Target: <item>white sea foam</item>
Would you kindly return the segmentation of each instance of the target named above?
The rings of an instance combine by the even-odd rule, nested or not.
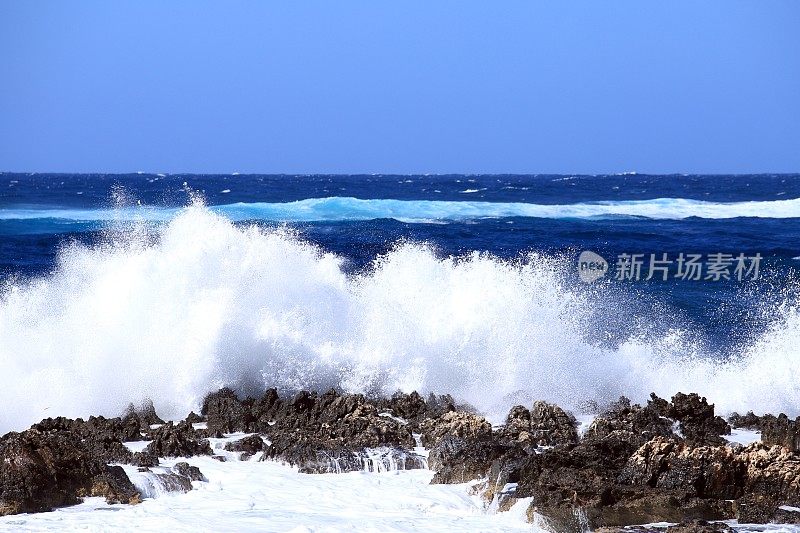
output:
[[[215,212],[235,221],[250,220],[295,221],[337,221],[388,218],[411,222],[509,217],[570,218],[596,218],[625,216],[655,219],[682,219],[693,217],[712,219],[725,219],[739,217],[780,218],[800,218],[800,198],[769,201],[753,201],[724,203],[675,198],[664,198],[645,200],[591,202],[556,205],[513,202],[365,199],[345,197],[328,197],[307,199],[283,203],[234,203],[209,207]],[[142,206],[124,209],[32,208],[6,208],[0,211],[0,220],[31,220],[48,218],[78,221],[107,221],[130,220],[168,221],[179,213],[180,209]],[[466,189],[463,193],[478,193],[481,189]]]
[[[585,400],[609,401],[624,393],[641,402],[652,391],[667,397],[680,390],[703,393],[721,409],[800,413],[800,316],[794,308],[774,310],[778,317],[770,330],[725,364],[693,349],[680,330],[660,338],[631,339],[615,349],[597,347],[586,340],[582,327],[592,318],[593,301],[572,291],[561,275],[559,261],[535,255],[518,262],[505,262],[481,253],[457,259],[441,258],[423,244],[405,243],[377,261],[370,273],[353,276],[342,273],[342,260],[301,241],[289,231],[242,227],[198,204],[180,211],[174,219],[158,228],[156,239],[137,226],[94,247],[73,244],[63,247],[54,273],[36,280],[7,282],[0,297],[0,413],[0,432],[23,428],[46,416],[118,415],[129,402],[150,397],[163,417],[182,417],[197,407],[205,393],[225,385],[256,395],[272,384],[284,389],[341,387],[345,390],[390,393],[398,389],[452,393],[499,420],[514,402],[541,398],[572,407]]]
[[[413,470],[376,473],[354,472],[339,474],[300,475],[294,468],[271,461],[228,461],[221,463],[205,456],[184,459],[201,470],[209,482],[194,482],[191,492],[165,494],[156,487],[153,473],[137,474],[126,468],[140,488],[154,496],[137,505],[109,505],[101,498],[86,498],[84,503],[50,512],[0,517],[0,532],[38,531],[45,532],[79,531],[154,532],[238,531],[243,532],[376,532],[450,532],[454,531],[507,532],[544,532],[525,520],[530,498],[521,499],[507,512],[489,514],[479,496],[470,494],[468,484],[429,484],[434,472],[427,470]],[[162,459],[162,466],[171,466],[176,461]]]

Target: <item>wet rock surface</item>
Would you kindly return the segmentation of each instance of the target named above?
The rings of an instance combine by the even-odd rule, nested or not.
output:
[[[94,478],[88,495],[104,497],[108,503],[113,504],[117,503],[128,504],[141,503],[141,497],[140,493],[130,480],[122,467],[113,465],[104,465],[102,473]]]
[[[171,422],[164,424],[153,433],[152,440],[143,451],[144,454],[159,457],[189,457],[197,455],[210,455],[212,451],[207,440],[201,438],[200,434],[187,422],[183,421],[176,425]]]
[[[247,434],[224,445],[225,452],[236,452],[243,461],[261,452],[261,460],[277,460],[297,466],[301,472],[312,473],[428,468],[435,471],[431,483],[462,483],[479,480],[470,486],[502,512],[522,498],[533,498],[527,516],[544,523],[553,531],[582,531],[588,528],[616,531],[624,525],[663,522],[677,523],[669,531],[712,532],[728,530],[712,521],[734,519],[749,523],[800,522],[800,465],[798,422],[783,416],[731,415],[729,424],[715,413],[714,406],[696,394],[677,394],[668,400],[653,395],[645,405],[634,404],[623,397],[600,412],[583,432],[572,413],[545,401],[511,408],[503,425],[496,428],[468,406],[458,405],[452,397],[398,393],[389,398],[372,399],[360,394],[302,392],[282,396],[273,388],[257,398],[239,398],[231,389],[222,389],[205,397],[200,415],[191,412],[183,422],[163,422],[149,402],[116,418],[92,417],[85,419],[47,418],[23,433],[9,433],[0,439],[0,514],[42,511],[79,502],[82,496],[102,496],[114,503],[137,503],[141,497],[118,463],[132,464],[144,471],[159,465],[160,458],[205,455],[225,461],[224,452],[214,456],[208,439],[238,432]],[[189,491],[193,482],[206,480],[199,468],[180,461],[166,472],[154,473],[168,490]],[[762,431],[762,443],[732,446],[724,439],[733,427]],[[132,454],[125,442],[150,441],[143,450]],[[430,450],[427,458],[415,449],[421,445]]]
[[[696,520],[688,522],[684,522],[671,526],[666,529],[666,533],[727,533],[735,530],[726,524],[717,522],[710,522],[702,520]]]
[[[794,420],[789,419],[786,415],[782,414],[777,417],[769,416],[761,417],[759,425],[762,432],[762,442],[769,445],[778,445],[789,449],[796,452],[800,450],[800,417]]]
[[[224,448],[226,451],[241,452],[240,458],[244,460],[264,450],[265,444],[262,438],[257,435],[252,435],[233,442],[227,443]]]
[[[6,434],[0,441],[0,515],[47,511],[56,507],[79,503],[81,496],[90,495],[105,496],[109,502],[135,503],[138,499],[138,494],[120,467],[109,467],[92,454],[92,448],[86,445],[79,435],[71,431],[30,429],[23,432]]]
[[[442,437],[431,449],[430,466],[437,471],[433,483],[461,483],[469,478],[486,479],[486,500],[496,497],[493,488],[515,483],[514,498],[533,498],[528,517],[546,522],[553,531],[581,531],[592,528],[661,522],[681,523],[679,531],[718,531],[721,526],[701,522],[739,518],[751,522],[773,522],[800,518],[785,508],[799,501],[797,468],[800,464],[800,456],[794,452],[793,423],[782,417],[762,417],[758,422],[760,428],[776,427],[774,441],[736,447],[728,446],[724,436],[730,433],[730,425],[713,411],[715,407],[697,394],[676,394],[670,402],[653,395],[644,407],[621,398],[595,419],[579,439],[572,416],[555,407],[538,401],[530,410],[521,405],[510,409],[505,425],[488,433],[476,431]]]
[[[202,412],[206,415],[209,434],[239,432],[260,433],[272,443],[264,451],[263,459],[280,460],[299,467],[304,472],[345,471],[363,468],[361,453],[366,448],[391,447],[402,451],[409,450],[415,446],[413,431],[417,423],[425,413],[448,411],[451,404],[446,401],[430,406],[417,395],[398,394],[387,400],[371,401],[361,394],[341,394],[333,390],[320,395],[310,392],[302,391],[290,397],[281,398],[275,389],[268,389],[261,398],[239,399],[227,388],[206,397]],[[229,449],[252,455],[261,450],[253,439]]]
[[[172,469],[175,473],[188,479],[191,481],[207,481],[206,477],[202,473],[198,467],[190,465],[186,462],[179,462],[174,465]]]

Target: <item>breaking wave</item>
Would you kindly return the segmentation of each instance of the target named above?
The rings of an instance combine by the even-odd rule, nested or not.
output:
[[[46,416],[118,415],[129,402],[151,397],[161,414],[181,418],[197,406],[207,392],[226,385],[245,393],[258,393],[269,385],[285,389],[338,387],[345,390],[389,394],[397,390],[448,392],[497,419],[514,403],[543,399],[574,407],[586,400],[606,402],[625,394],[640,402],[652,391],[667,397],[680,390],[700,392],[723,409],[800,413],[800,314],[790,306],[775,310],[774,326],[729,358],[712,357],[693,347],[682,330],[650,338],[632,338],[613,348],[598,346],[585,333],[585,325],[594,318],[591,297],[571,289],[560,260],[535,254],[513,263],[481,253],[444,259],[423,243],[403,243],[376,260],[369,272],[350,276],[342,271],[342,259],[304,242],[289,230],[234,225],[230,219],[198,204],[177,211],[169,222],[152,229],[135,226],[96,245],[66,244],[59,253],[57,268],[46,277],[7,280],[0,297],[0,431],[20,429]]]
[[[282,203],[237,203],[212,206],[210,210],[234,221],[259,220],[296,222],[366,220],[390,218],[408,222],[456,221],[470,219],[512,217],[571,218],[643,217],[653,219],[683,219],[691,217],[722,219],[741,217],[780,218],[800,218],[800,198],[773,201],[715,202],[676,198],[664,198],[647,200],[607,201],[556,205],[512,202],[408,200],[384,199],[361,199],[346,197],[330,197],[309,199]],[[86,222],[118,221],[123,220],[168,221],[180,212],[180,208],[140,206],[139,207],[96,209],[58,208],[7,208],[0,211],[0,220],[35,220],[44,219]]]

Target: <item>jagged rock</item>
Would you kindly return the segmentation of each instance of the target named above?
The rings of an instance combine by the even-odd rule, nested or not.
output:
[[[673,422],[660,415],[660,408],[650,403],[644,407],[631,403],[627,398],[623,397],[612,405],[609,410],[597,417],[588,428],[584,436],[584,440],[599,440],[612,439],[616,441],[629,443],[626,458],[637,448],[654,437],[659,436],[669,437],[673,435],[672,426]]]
[[[747,415],[741,415],[735,412],[729,416],[728,421],[731,427],[744,429],[754,431],[761,431],[764,417],[760,417],[754,414],[753,411],[748,411]],[[774,418],[769,415],[764,416]]]
[[[736,514],[736,518],[740,523],[757,524],[763,524],[775,521],[774,518],[779,506],[779,504],[773,497],[761,494],[746,494],[737,500],[735,506]]]
[[[614,435],[582,442],[574,447],[558,447],[544,453],[530,456],[520,466],[518,475],[519,479],[516,493],[517,497],[532,497],[536,504],[532,509],[558,526],[554,529],[561,531],[579,529],[575,514],[576,509],[596,510],[613,505],[618,498],[614,493],[616,471],[620,462],[616,448],[622,446]],[[598,512],[591,512],[587,519],[596,519]],[[615,525],[612,520],[610,525]]]
[[[644,445],[631,457],[618,477],[618,481],[623,484],[642,485],[670,490],[682,490],[692,497],[721,499],[725,500],[739,498],[743,493],[747,474],[745,464],[738,460],[736,453],[732,448],[725,446],[701,446],[693,447],[684,442],[679,442],[661,437],[657,437]]]
[[[122,418],[123,420],[128,419],[135,419],[139,422],[140,428],[144,431],[149,431],[151,425],[157,425],[164,424],[164,421],[157,414],[151,399],[146,399],[138,408],[131,403],[126,410]]]
[[[90,454],[105,463],[130,463],[133,455],[131,451],[121,442],[114,440],[102,440],[102,437],[93,437],[85,438],[85,444],[91,448]]]
[[[178,474],[187,478],[191,481],[207,481],[206,477],[202,473],[198,467],[190,465],[186,462],[177,462],[173,467],[173,471]]]
[[[533,497],[535,504],[531,510],[546,518],[559,531],[579,531],[583,527],[577,517],[593,527],[669,521],[677,522],[688,519],[715,519],[732,518],[732,505],[724,500],[727,480],[737,472],[742,476],[744,468],[726,464],[721,455],[735,453],[730,448],[724,447],[686,458],[677,453],[677,449],[695,450],[694,446],[685,443],[672,432],[673,421],[662,414],[673,407],[669,403],[654,396],[647,406],[632,405],[626,398],[622,398],[596,419],[578,444],[561,446],[541,454],[527,457],[518,468],[517,497]]]
[[[192,411],[187,416],[185,420],[187,423],[191,424],[200,423],[204,421],[204,419],[202,416],[197,414]]]
[[[80,418],[73,420],[63,417],[47,418],[31,427],[43,432],[62,431],[71,431],[85,438],[91,438],[101,442],[110,442],[114,441],[123,442],[142,440],[138,419],[134,416],[123,419],[117,418],[108,419],[102,416],[92,416],[86,421]]]
[[[152,474],[159,480],[162,485],[164,490],[168,492],[181,492],[185,493],[190,491],[193,489],[190,478],[176,472],[160,472]]]
[[[466,412],[448,411],[437,419],[429,419],[423,422],[420,427],[423,445],[427,447],[434,447],[446,436],[452,436],[468,440],[491,439],[492,433],[491,424],[482,417]]]
[[[742,449],[737,455],[738,461],[744,464],[746,471],[746,483],[743,492],[768,496],[783,504],[795,506],[800,505],[800,455],[780,446],[772,446],[762,443],[754,443]]]
[[[262,438],[257,435],[250,435],[239,440],[227,443],[224,448],[226,451],[239,452],[243,452],[242,458],[253,456],[258,452],[263,451],[265,444]]]
[[[57,507],[79,503],[79,493],[88,489],[94,477],[101,473],[101,465],[89,457],[79,437],[69,431],[47,432],[32,429],[19,433],[10,433],[4,436],[0,448],[0,515],[47,511]]]
[[[672,399],[670,408],[666,416],[680,422],[680,428],[684,438],[702,443],[723,445],[726,441],[719,435],[730,435],[730,427],[724,419],[714,414],[714,405],[707,403],[706,398],[700,396],[695,393],[685,394],[678,392]],[[656,398],[655,394],[651,394],[651,398]]]
[[[437,440],[436,444],[430,452],[428,460],[430,469],[437,471],[430,483],[439,484],[461,483],[484,477],[491,468],[493,462],[501,457],[507,452],[508,448],[489,438],[476,438],[472,435],[466,438],[452,434],[446,434]]]
[[[152,441],[145,448],[144,453],[161,457],[189,457],[197,455],[210,455],[212,451],[207,440],[201,439],[191,425],[183,421],[176,425],[171,422],[166,423],[154,432]]]
[[[153,467],[159,465],[159,461],[158,456],[152,453],[147,452],[143,451],[144,452],[136,452],[132,454],[129,464],[140,467]]]
[[[543,402],[535,402],[531,411],[522,406],[514,406],[507,415],[505,425],[497,431],[497,437],[506,444],[513,446],[515,445],[524,447],[528,453],[534,453],[536,447],[572,444],[578,442],[577,422],[574,417],[557,406]]]
[[[395,416],[405,420],[415,428],[426,418],[435,416],[423,398],[415,391],[409,394],[399,392],[395,393],[390,399],[379,400],[377,406],[381,412],[388,412]]]
[[[541,401],[536,401],[533,406],[530,413],[532,439],[540,445],[551,446],[574,443],[578,442],[577,422],[573,415],[566,412],[558,406]]]
[[[505,428],[509,433],[516,433],[524,431],[530,431],[531,425],[531,414],[528,409],[521,405],[513,406],[506,417]]]
[[[88,495],[104,497],[109,504],[136,504],[141,502],[141,495],[138,490],[130,480],[124,470],[121,466],[105,466],[104,471],[94,478]]]
[[[283,403],[278,394],[276,388],[270,388],[258,399],[253,402],[252,411],[256,431],[263,431],[269,429],[275,422],[277,417],[277,413],[281,410]]]
[[[379,410],[389,411],[393,415],[404,419],[416,430],[425,419],[433,419],[438,418],[447,412],[458,411],[475,412],[467,405],[457,405],[453,397],[447,394],[443,395],[429,394],[427,400],[415,391],[409,394],[397,392],[389,400],[379,400],[377,406]]]
[[[732,516],[730,502],[692,498],[685,499],[680,495],[646,488],[627,492],[611,491],[606,494],[607,502],[581,507],[567,501],[559,505],[547,506],[539,506],[534,503],[528,508],[528,519],[533,522],[535,515],[548,526],[549,531],[580,533],[587,531],[622,532],[637,531],[652,533],[659,530],[651,528],[633,528],[623,527],[629,524],[653,523],[662,521],[673,522],[681,522],[700,519],[715,520]]]
[[[413,437],[406,426],[390,418],[379,416],[374,405],[362,404],[338,421],[321,424],[317,430],[315,425],[285,429],[276,424],[268,435],[272,445],[266,448],[263,459],[277,459],[298,466],[302,470],[317,470],[316,465],[320,460],[317,452],[324,451],[329,454],[356,456],[366,448],[375,448],[381,446],[409,449],[414,446]]]
[[[796,524],[800,523],[800,509],[796,506],[780,506],[775,512],[769,521],[770,523],[787,524]]]
[[[230,388],[224,388],[205,397],[201,412],[206,418],[208,430],[212,432],[231,433],[239,431],[249,431],[252,420],[252,414],[238,398]]]
[[[734,531],[734,529],[724,523],[716,522],[710,522],[703,520],[692,520],[694,521],[683,522],[666,528],[666,533],[729,533]]]
[[[79,435],[69,430],[53,430],[44,432],[37,429],[31,429],[20,433],[9,433],[0,439],[0,515],[28,512],[48,511],[56,507],[79,503],[81,496],[89,494],[105,496],[110,502],[137,502],[138,495],[121,467],[109,467],[93,456]]]
[[[777,417],[766,415],[760,421],[760,428],[762,432],[761,438],[763,443],[767,445],[780,445],[794,452],[800,451],[800,416],[795,420],[790,420],[785,414],[781,414]]]
[[[800,500],[800,457],[781,446],[769,446],[759,443],[736,450],[726,446],[693,446],[689,443],[657,438],[643,445],[630,459],[618,478],[619,483],[651,487],[668,491],[680,491],[690,497],[720,502],[737,499],[735,512],[742,522],[756,523],[777,520],[776,515],[778,506],[786,504],[797,505]],[[700,518],[726,518],[709,516]]]

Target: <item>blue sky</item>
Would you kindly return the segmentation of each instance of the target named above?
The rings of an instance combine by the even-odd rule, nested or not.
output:
[[[25,171],[340,173],[508,172],[512,173],[695,172],[705,173],[800,172],[800,2],[793,0],[555,1],[338,1],[281,2],[203,1],[37,2],[0,0],[0,170]]]

